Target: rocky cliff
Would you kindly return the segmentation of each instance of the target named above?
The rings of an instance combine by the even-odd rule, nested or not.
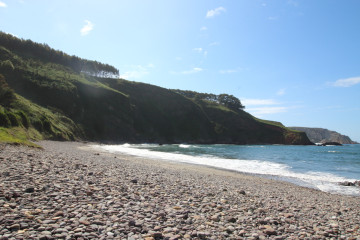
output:
[[[128,81],[119,78],[117,69],[109,65],[84,59],[55,50],[44,44],[39,44],[28,40],[24,40],[0,32],[0,140],[11,137],[19,137],[13,132],[21,132],[23,137],[37,140],[41,139],[72,140],[84,140],[114,142],[195,143],[209,144],[213,143],[236,144],[311,144],[305,133],[291,130],[278,123],[257,119],[245,111],[239,99],[227,94],[216,95],[195,93],[192,95],[185,91],[175,91],[148,84]]]
[[[305,132],[310,140],[315,143],[336,142],[343,144],[357,144],[357,142],[353,141],[347,136],[341,134],[337,132],[322,128],[316,128],[296,127],[288,127],[291,129]]]

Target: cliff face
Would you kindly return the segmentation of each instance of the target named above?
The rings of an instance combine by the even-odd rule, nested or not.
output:
[[[0,66],[1,86],[8,88],[5,93],[0,92],[0,127],[11,128],[21,128],[35,136],[42,135],[44,139],[107,141],[115,142],[198,143],[257,144],[311,144],[308,138],[302,133],[288,129],[282,125],[273,122],[257,119],[243,110],[240,101],[234,97],[226,94],[220,95],[218,101],[209,101],[205,99],[189,97],[175,91],[147,84],[116,78],[117,70],[108,65],[71,56],[54,50],[45,45],[37,44],[0,33]],[[7,93],[13,93],[11,99],[1,97]]]
[[[341,134],[335,131],[327,130],[329,129],[317,128],[296,127],[288,127],[291,129],[305,132],[310,140],[315,143],[336,142],[343,144],[357,144],[357,142],[353,141],[347,136]]]

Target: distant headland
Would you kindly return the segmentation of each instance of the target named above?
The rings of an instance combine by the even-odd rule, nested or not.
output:
[[[300,131],[305,132],[310,140],[311,141],[315,143],[321,143],[323,144],[329,142],[333,142],[343,144],[358,144],[358,142],[351,140],[350,137],[341,134],[337,132],[322,128],[317,128],[297,127],[288,127],[291,129]]]

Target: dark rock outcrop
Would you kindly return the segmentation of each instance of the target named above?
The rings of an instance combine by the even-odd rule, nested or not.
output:
[[[351,182],[347,181],[343,182],[340,182],[339,185],[346,186],[355,186],[360,187],[360,181]]]
[[[336,142],[326,142],[318,144],[318,146],[344,146],[340,143]]]

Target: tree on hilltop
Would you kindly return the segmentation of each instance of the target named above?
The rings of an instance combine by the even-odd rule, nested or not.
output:
[[[240,103],[242,102],[239,99],[232,95],[226,94],[222,94],[218,95],[205,93],[199,93],[194,91],[190,91],[175,89],[177,90],[173,90],[173,91],[186,97],[191,98],[197,101],[199,100],[203,100],[215,102],[235,111],[242,110],[246,107]]]
[[[218,100],[219,104],[223,105],[229,108],[229,109],[236,110],[241,110],[245,108],[246,107],[242,105],[239,99],[232,95],[225,94],[221,94],[218,96]]]

